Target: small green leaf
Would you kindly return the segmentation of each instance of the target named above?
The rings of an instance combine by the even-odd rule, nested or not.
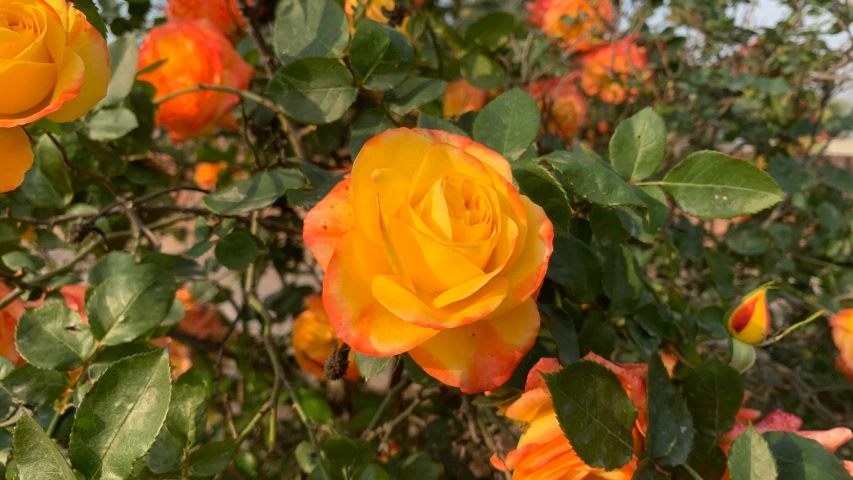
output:
[[[637,469],[630,480],[667,480],[668,477],[656,469],[654,462],[647,459],[642,461]]]
[[[625,181],[636,180],[642,180],[654,174],[660,166],[666,152],[666,127],[662,118],[652,108],[648,107],[618,125],[610,141],[610,159],[614,169]]]
[[[29,203],[37,207],[46,208],[63,208],[69,205],[73,197],[73,190],[67,167],[59,150],[46,134],[39,139],[34,149],[35,159],[33,167],[27,172],[20,190]]]
[[[614,314],[625,315],[635,308],[641,299],[644,288],[643,273],[632,251],[625,245],[621,245],[609,251],[603,256],[602,268],[603,272],[602,281],[603,290],[611,300],[611,309]]]
[[[644,207],[646,206],[637,196],[632,188],[613,171],[604,164],[593,159],[580,152],[557,151],[543,157],[564,175],[565,180],[575,194],[585,200],[599,205],[608,206],[630,205]]]
[[[209,477],[217,475],[223,472],[231,462],[235,450],[235,446],[233,442],[228,440],[205,444],[191,454],[189,460],[193,475],[204,477]]]
[[[692,418],[680,391],[670,381],[667,370],[658,354],[654,352],[649,361],[647,385],[648,420],[646,443],[647,455],[657,460],[661,465],[668,466],[678,465],[686,461],[692,447],[694,431]]]
[[[148,468],[155,474],[164,474],[173,471],[178,470],[181,466],[184,454],[184,450],[167,428],[163,427],[159,433],[148,455]]]
[[[106,95],[100,102],[96,108],[115,105],[119,103],[129,96],[136,78],[139,61],[138,50],[138,40],[135,34],[129,34],[117,38],[109,45],[111,76]]]
[[[41,369],[29,364],[24,364],[14,370],[2,379],[2,386],[16,399],[29,406],[41,406],[50,404],[59,398],[68,387],[69,379],[67,373],[53,370]]]
[[[406,80],[398,86],[385,94],[385,100],[389,105],[390,111],[399,115],[405,115],[417,108],[443,97],[447,87],[447,82],[436,79],[420,77],[415,77]]]
[[[408,458],[403,464],[401,478],[424,480],[440,480],[442,472],[441,466],[430,458],[428,454],[422,452]]]
[[[495,50],[508,43],[511,38],[515,28],[515,19],[512,14],[504,12],[492,12],[479,19],[469,26],[465,35],[467,43],[490,50]]]
[[[278,71],[268,85],[267,94],[277,102],[287,115],[301,122],[320,125],[332,122],[341,118],[357,98],[357,90],[351,73],[339,60],[324,58],[305,58],[291,63]]]
[[[511,161],[519,158],[535,140],[540,127],[540,113],[538,107],[532,97],[519,89],[515,88],[501,95],[492,101],[478,114],[474,123],[473,134],[474,140],[494,150]]]
[[[353,72],[366,89],[382,91],[388,90],[400,84],[406,77],[414,64],[414,50],[407,37],[400,32],[393,28],[370,19],[363,19],[359,23],[353,38],[350,50],[350,62]]]
[[[257,242],[254,236],[242,229],[236,229],[220,240],[217,244],[215,252],[217,260],[224,266],[232,270],[243,270],[253,263],[260,253]]]
[[[207,418],[207,405],[208,389],[199,375],[194,374],[195,370],[191,369],[179,378],[173,388],[171,400],[166,423],[170,433],[184,447],[189,447],[195,444],[204,431]]]
[[[463,77],[472,85],[478,88],[489,90],[503,87],[506,83],[506,72],[503,66],[492,57],[482,53],[471,52],[462,59],[461,72]]]
[[[378,463],[368,463],[367,464],[363,464],[356,469],[353,475],[353,480],[391,480],[392,478]]]
[[[731,480],[777,480],[776,464],[768,444],[751,424],[733,443],[729,454],[728,463]]]
[[[104,282],[107,278],[120,272],[135,267],[137,263],[133,256],[126,252],[111,252],[98,259],[98,260],[88,273],[88,283],[92,286],[97,286]]]
[[[630,461],[633,455],[633,437],[632,432],[638,413],[636,407],[626,393],[617,376],[606,367],[591,361],[581,361],[563,367],[560,372],[543,376],[551,393],[557,417],[563,431],[578,455],[586,464],[598,468],[613,469],[621,467]]]
[[[372,108],[362,111],[358,117],[352,125],[352,130],[350,138],[350,152],[351,158],[355,159],[365,143],[375,136],[389,129],[394,128],[395,124],[389,119],[387,114],[381,108]]]
[[[116,345],[131,341],[157,327],[167,316],[172,305],[176,290],[174,283],[169,274],[154,264],[142,264],[133,268],[119,272],[109,277],[95,289],[86,305],[87,314],[93,334],[105,345]]]
[[[831,452],[814,440],[800,436],[795,433],[778,431],[765,433],[764,438],[767,442],[775,460],[778,471],[778,480],[850,480],[850,475],[842,464]]]
[[[773,178],[750,163],[714,151],[703,151],[692,154],[680,164],[668,172],[661,183],[664,188],[675,200],[679,207],[689,214],[701,218],[730,218],[738,216],[752,214],[772,206],[781,201],[784,197],[782,190]]]
[[[539,307],[542,314],[542,320],[550,330],[558,351],[558,358],[561,364],[565,365],[576,362],[580,360],[580,352],[578,338],[578,334],[575,328],[574,321],[566,311],[551,305],[540,305]]]
[[[522,192],[530,198],[533,202],[542,207],[551,221],[560,230],[568,232],[572,214],[569,198],[560,181],[555,177],[553,173],[540,164],[538,160],[516,161],[512,166],[512,173]]]
[[[720,435],[728,431],[733,427],[736,415],[742,403],[744,390],[742,378],[736,370],[723,363],[718,358],[711,358],[703,363],[689,374],[684,381],[684,393],[688,408],[693,418],[694,425],[698,431],[711,435]]]
[[[697,432],[694,437],[694,446],[686,462],[699,477],[704,480],[720,480],[725,473],[727,468],[727,460],[726,455],[718,445],[716,437],[708,436]],[[689,472],[682,466],[674,468],[672,476],[673,480],[696,480],[696,476]]]
[[[418,117],[418,127],[421,128],[437,130],[443,131],[457,135],[468,137],[466,132],[452,123],[441,118],[435,117],[422,113]]]
[[[26,361],[39,368],[69,371],[81,366],[93,353],[95,345],[89,326],[84,323],[80,315],[66,306],[62,299],[48,299],[41,307],[28,311],[20,318],[16,331],[16,345],[19,352]]]
[[[13,454],[18,468],[18,480],[76,480],[75,475],[53,441],[29,415],[24,414],[18,419],[14,434]]]
[[[126,108],[120,107],[121,108],[99,110],[93,115],[88,124],[89,128],[89,137],[95,141],[112,141],[123,137],[135,129],[139,126],[136,115],[130,110]]]
[[[564,286],[568,295],[577,301],[584,303],[592,302],[601,290],[602,271],[594,254],[590,247],[571,234],[557,233],[554,238],[554,249],[548,266],[547,277]]]
[[[273,43],[276,52],[285,64],[306,57],[340,57],[346,48],[350,38],[349,23],[343,10],[334,0],[284,0],[279,3],[276,12]]]
[[[303,175],[297,169],[275,169],[255,176],[247,180],[242,181],[226,189],[203,198],[203,202],[212,212],[222,215],[235,215],[269,207],[290,190],[300,188],[306,183]]]
[[[114,364],[97,381],[78,409],[69,442],[69,457],[74,468],[92,480],[100,480],[128,478],[132,472],[134,463],[147,452],[154,442],[166,419],[171,393],[169,358],[167,350],[161,350],[124,359]]]
[[[396,357],[376,357],[356,352],[355,353],[355,359],[360,373],[365,379],[369,379],[377,375],[383,371],[389,363],[393,361]]]

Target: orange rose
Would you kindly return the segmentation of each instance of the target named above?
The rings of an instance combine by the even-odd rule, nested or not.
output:
[[[212,189],[217,184],[220,173],[229,165],[225,162],[209,163],[204,162],[196,164],[194,175],[194,182],[201,188],[208,190]]]
[[[406,352],[430,375],[469,394],[490,390],[504,383],[534,342],[541,324],[535,298],[542,282],[552,250],[553,228],[543,209],[515,190],[508,161],[493,151],[466,138],[439,131],[401,128],[384,132],[367,142],[354,162],[352,174],[333,189],[305,218],[304,241],[326,273],[323,283],[323,303],[338,337],[360,353],[377,356],[391,356]]]
[[[165,10],[166,16],[170,23],[201,19],[207,19],[223,33],[230,38],[236,40],[243,35],[246,22],[235,0],[168,0]]]
[[[176,296],[184,304],[185,310],[185,318],[178,323],[178,328],[182,331],[196,338],[217,342],[223,341],[229,329],[222,321],[216,306],[194,300],[188,289],[181,289],[177,291]]]
[[[548,388],[541,374],[552,373],[561,369],[556,358],[543,358],[535,365],[528,375],[524,393],[505,410],[506,416],[528,425],[519,441],[518,448],[507,455],[505,460],[500,460],[496,454],[491,459],[493,465],[503,471],[514,471],[513,480],[541,478],[562,478],[578,480],[604,478],[611,480],[630,480],[638,462],[636,457],[623,467],[607,472],[603,469],[592,467],[584,463],[575,452],[559,425]],[[647,366],[643,364],[614,364],[590,352],[585,358],[608,367],[618,377],[640,413],[634,430],[635,442],[640,447],[646,431],[647,413],[645,397]]]
[[[32,166],[33,156],[26,133],[20,127],[45,117],[54,122],[69,122],[82,117],[105,96],[110,77],[109,55],[105,39],[88,22],[84,14],[63,0],[3,0],[0,4],[0,23],[4,28],[0,40],[0,90],[6,92],[0,100],[0,147],[4,152],[0,165],[0,192],[11,191],[22,183],[24,174]]]
[[[648,57],[645,48],[636,45],[634,37],[628,37],[614,44],[601,47],[586,55],[581,61],[582,70],[581,77],[581,85],[586,95],[597,96],[606,103],[619,104],[634,97],[639,93],[636,88],[632,88],[628,91],[626,85],[632,77],[644,82],[650,79],[651,73],[648,69]]]
[[[839,427],[823,431],[801,431],[803,420],[796,415],[776,409],[760,421],[753,424],[756,431],[761,434],[772,431],[781,431],[795,433],[800,436],[814,440],[833,453],[840,447],[853,438],[853,432],[849,428]],[[722,435],[720,439],[720,445],[724,452],[728,453],[733,442],[746,430],[748,425],[752,420],[747,422],[738,421],[732,430]]]
[[[840,312],[835,315],[830,322],[834,342],[840,352],[836,360],[836,366],[838,370],[853,382],[853,309],[848,309]]]
[[[325,362],[342,343],[337,338],[324,309],[321,296],[312,294],[304,299],[307,309],[297,316],[294,321],[292,335],[292,342],[297,363],[302,370],[322,380],[326,380],[325,373]],[[358,380],[359,374],[354,357],[354,353],[350,351],[348,368],[346,374],[346,379],[352,381]]]
[[[21,301],[16,299],[0,311],[0,356],[5,357],[17,365],[25,363],[17,350],[15,339],[15,332],[18,321],[25,311],[25,304]],[[11,293],[13,289],[0,282],[0,300],[4,298]]]
[[[603,37],[614,20],[613,6],[609,0],[535,0],[526,4],[526,8],[529,14],[528,23],[541,29],[545,35],[560,42],[562,46],[571,50],[584,51],[604,42]]]
[[[766,288],[762,288],[746,296],[732,313],[729,318],[727,324],[729,332],[733,337],[743,343],[751,345],[757,344],[761,342],[766,338],[770,331],[770,315],[766,298]]]
[[[473,86],[464,79],[458,79],[449,83],[446,90],[443,101],[443,112],[445,117],[457,117],[469,111],[478,111],[482,109],[488,101],[490,94],[488,90],[480,89]]]
[[[409,11],[405,12],[400,18],[394,18],[395,13],[396,0],[346,0],[344,5],[346,14],[349,19],[351,26],[351,31],[355,31],[355,27],[352,25],[355,14],[360,5],[364,5],[364,17],[378,22],[392,26],[403,33],[407,33],[406,27],[409,19]]]
[[[253,70],[238,54],[228,40],[208,19],[176,23],[169,23],[151,30],[143,42],[140,52],[139,70],[165,59],[166,63],[150,72],[140,75],[140,79],[150,82],[156,87],[158,98],[201,84],[209,84],[238,89],[247,89]],[[183,94],[168,100],[160,105],[155,120],[158,125],[167,128],[174,144],[195,137],[212,134],[216,127],[238,129],[231,112],[240,100],[237,95],[216,91],[206,90]]]
[[[537,81],[528,85],[525,90],[536,100],[541,110],[546,116],[544,127],[545,131],[556,133],[567,142],[572,142],[579,128],[585,125],[587,121],[586,114],[587,104],[586,100],[578,90],[571,77],[564,77]]]
[[[160,348],[168,347],[170,360],[172,379],[175,380],[188,371],[193,365],[190,349],[184,344],[170,337],[161,337],[150,340],[151,344]]]

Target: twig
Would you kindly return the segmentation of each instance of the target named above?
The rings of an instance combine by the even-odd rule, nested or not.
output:
[[[403,379],[387,392],[370,422],[362,435],[362,438],[368,439],[372,434],[382,416],[396,397],[398,395],[409,385],[409,379]]]

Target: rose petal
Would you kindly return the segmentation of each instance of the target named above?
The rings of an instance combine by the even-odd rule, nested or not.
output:
[[[357,226],[355,215],[351,202],[351,178],[347,177],[336,185],[307,215],[304,221],[303,234],[303,239],[307,248],[311,251],[321,268],[325,271],[334,252],[342,237]]]
[[[7,192],[15,189],[23,182],[26,172],[32,167],[34,156],[29,138],[22,126],[13,128],[0,128],[0,149],[3,153],[0,162],[0,192]]]

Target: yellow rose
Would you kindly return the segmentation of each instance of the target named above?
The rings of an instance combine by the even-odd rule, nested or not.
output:
[[[72,121],[86,114],[105,95],[110,76],[109,53],[104,39],[96,29],[89,24],[84,14],[63,0],[1,0],[0,5],[0,91],[8,92],[0,97],[0,130],[0,146],[5,151],[10,144],[16,154],[5,154],[0,172],[0,191],[7,191],[19,186],[32,160],[32,154],[21,149],[23,133],[9,133],[8,129],[21,130],[17,128],[43,118],[58,122]]]
[[[535,298],[544,277],[552,250],[553,226],[541,208],[515,189],[509,164],[501,155],[464,137],[438,131],[405,128],[386,131],[366,143],[355,161],[351,176],[339,184],[304,220],[304,241],[325,271],[322,302],[338,337],[360,353],[377,356],[391,356],[406,352],[430,375],[447,384],[460,387],[466,394],[491,390],[504,383],[533,344],[541,324]]]

